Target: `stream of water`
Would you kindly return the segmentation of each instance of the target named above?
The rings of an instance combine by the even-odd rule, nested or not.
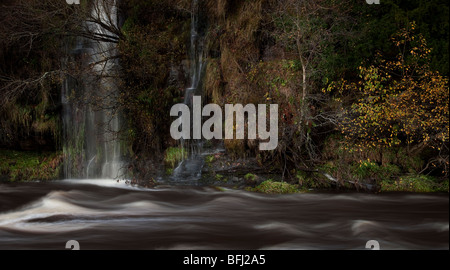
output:
[[[201,85],[205,69],[204,44],[204,35],[200,30],[200,25],[201,21],[200,16],[200,8],[198,0],[193,0],[191,4],[191,20],[190,35],[189,58],[189,73],[190,85],[185,89],[184,102],[192,111],[194,96],[202,96],[202,85]],[[202,169],[204,165],[204,157],[205,157],[202,140],[188,140],[180,139],[180,147],[187,152],[187,157],[182,160],[174,170],[168,181],[174,184],[195,184],[201,177]],[[191,123],[193,123],[193,119],[191,118]]]
[[[90,180],[86,179],[36,183],[0,184],[0,249],[64,249],[66,241],[77,240],[82,249],[316,249],[338,250],[345,249],[364,249],[367,241],[378,240],[381,249],[449,249],[449,195],[393,194],[335,194],[329,193],[282,195],[266,195],[237,190],[220,191],[205,187],[178,187],[155,189],[147,189],[129,186],[115,180]]]
[[[67,76],[62,87],[63,122],[64,138],[63,136],[65,164],[64,173],[66,178],[124,178],[124,169],[123,154],[120,147],[119,132],[121,127],[120,114],[117,104],[117,98],[119,94],[119,80],[120,68],[117,58],[117,44],[113,41],[117,36],[104,26],[115,28],[118,23],[118,4],[116,0],[96,0],[91,3],[91,20],[86,21],[83,26],[92,35],[91,39],[79,37],[76,42],[75,47],[68,49],[68,58],[63,61],[67,65],[71,64],[78,67],[71,70],[78,76]]]

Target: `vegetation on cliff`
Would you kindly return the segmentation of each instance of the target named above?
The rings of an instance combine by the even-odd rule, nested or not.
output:
[[[448,3],[442,0],[424,1],[385,0],[381,5],[368,5],[363,1],[304,0],[262,0],[246,1],[224,0],[202,0],[200,4],[199,32],[205,38],[205,54],[207,61],[202,85],[205,103],[279,104],[279,147],[273,151],[259,151],[255,140],[225,140],[224,144],[230,159],[255,158],[264,168],[277,169],[287,182],[308,186],[320,186],[324,178],[317,171],[329,174],[342,184],[352,182],[382,185],[382,190],[392,190],[396,181],[416,183],[429,182],[445,187],[444,178],[448,176],[449,159],[448,62],[449,10]],[[120,22],[117,28],[111,29],[116,35],[110,42],[117,43],[121,67],[120,96],[116,106],[123,111],[126,122],[122,137],[130,158],[130,168],[136,178],[146,178],[152,169],[145,160],[153,159],[162,162],[178,145],[169,135],[171,119],[169,112],[172,105],[183,101],[184,91],[188,84],[191,0],[122,0],[119,7]],[[60,92],[63,75],[77,73],[61,65],[61,60],[77,36],[92,38],[111,38],[93,36],[79,25],[90,16],[88,1],[77,7],[66,5],[63,1],[9,0],[2,4],[0,27],[0,147],[20,150],[61,150],[61,120]]]

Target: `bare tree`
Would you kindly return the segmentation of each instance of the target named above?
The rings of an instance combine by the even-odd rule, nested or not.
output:
[[[285,57],[298,63],[298,68],[300,75],[297,91],[298,108],[297,115],[299,124],[289,131],[288,137],[298,134],[297,143],[293,145],[288,143],[286,147],[295,149],[287,149],[294,155],[303,152],[301,148],[305,149],[308,156],[313,161],[318,159],[318,151],[312,136],[311,127],[334,126],[339,115],[338,111],[327,111],[319,110],[318,107],[326,103],[326,98],[320,93],[315,80],[321,75],[322,71],[319,64],[327,47],[335,41],[339,35],[347,30],[339,29],[348,17],[346,3],[323,0],[274,0],[268,17],[271,18],[274,29],[271,34],[277,38],[277,42],[284,50]],[[293,157],[298,160],[302,159]]]
[[[65,1],[57,0],[7,0],[0,3],[0,111],[3,119],[0,123],[2,130],[13,130],[19,126],[23,126],[27,133],[33,129],[30,122],[19,121],[10,117],[11,113],[6,113],[12,109],[18,110],[17,103],[27,104],[33,108],[45,99],[53,103],[53,108],[60,102],[50,97],[59,95],[62,81],[67,75],[78,76],[94,72],[98,78],[117,76],[117,72],[110,71],[111,63],[115,62],[120,57],[115,49],[120,40],[125,38],[121,31],[117,16],[118,8],[116,1],[112,0],[103,0],[89,1],[87,5],[68,5]],[[89,45],[95,55],[90,57],[88,65],[79,63],[80,57],[72,57],[70,61],[63,61],[73,50],[76,44],[81,40]],[[111,106],[118,107],[116,103],[107,104],[96,102],[102,106]],[[87,102],[95,103],[98,99],[83,99]],[[35,117],[36,113],[28,110],[29,117]],[[107,98],[113,93],[108,93],[101,98]]]
[[[73,39],[82,37],[98,47],[99,42],[116,44],[124,37],[117,20],[117,16],[110,11],[117,12],[116,0],[103,0],[91,1],[89,6],[79,5],[68,5],[65,1],[57,0],[42,1],[38,0],[11,0],[1,6],[0,17],[0,49],[0,54],[18,54],[22,57],[27,57],[34,53],[39,53],[44,57],[48,57],[52,63],[46,67],[47,69],[25,67],[27,72],[20,72],[20,63],[7,63],[6,59],[0,65],[0,107],[31,91],[39,86],[45,80],[60,78],[62,72],[67,73],[60,60],[66,53],[63,49],[64,44],[70,44]],[[110,52],[96,52],[101,54],[91,66],[98,66],[105,62],[113,60],[119,57],[116,50],[114,54]],[[43,48],[43,43],[49,40],[55,41],[59,46],[48,47]],[[103,46],[103,50],[111,50],[112,46]],[[7,49],[14,48],[13,52]]]

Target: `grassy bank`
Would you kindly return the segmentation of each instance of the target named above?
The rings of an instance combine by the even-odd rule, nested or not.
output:
[[[449,192],[449,181],[450,180],[446,179],[442,181],[438,181],[431,177],[424,175],[408,175],[400,177],[397,181],[382,181],[380,185],[380,192],[419,192],[423,193],[436,192]]]
[[[20,181],[43,180],[53,180],[61,177],[63,156],[61,152],[44,152],[24,151],[6,150],[0,149],[0,179],[4,181]]]
[[[367,190],[369,192],[383,193],[396,192],[427,193],[436,193],[449,192],[449,179],[436,179],[436,178],[424,175],[404,175],[395,180],[385,180],[378,182],[373,190]],[[317,179],[302,177],[300,177],[298,183],[292,183],[275,181],[271,179],[265,181],[255,187],[247,187],[246,190],[249,191],[270,194],[287,194],[308,192],[312,190],[318,191],[343,190],[356,190],[355,186],[346,183],[337,185],[332,185],[323,181],[317,181]]]

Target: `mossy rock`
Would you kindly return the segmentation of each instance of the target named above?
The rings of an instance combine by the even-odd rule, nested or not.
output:
[[[274,182],[274,181],[270,179],[265,181],[256,187],[254,188],[247,188],[248,191],[252,191],[257,192],[269,194],[291,194],[300,192],[297,185],[293,185],[285,182]]]
[[[245,184],[249,186],[255,186],[257,184],[259,177],[256,175],[251,173],[247,173],[244,177],[245,181]]]

